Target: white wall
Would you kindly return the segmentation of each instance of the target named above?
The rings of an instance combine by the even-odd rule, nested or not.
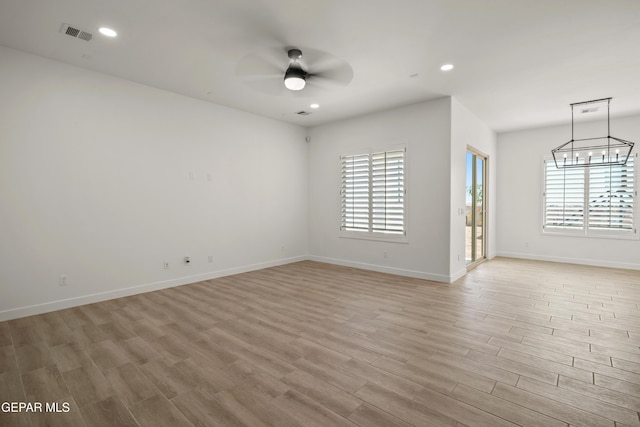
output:
[[[448,282],[451,278],[449,267],[450,174],[451,98],[443,98],[435,101],[417,104],[316,127],[310,130],[309,175],[309,237],[311,257],[316,260]],[[340,155],[366,148],[379,148],[403,142],[407,147],[407,195],[408,211],[406,216],[408,243],[398,243],[354,239],[339,237],[340,187]]]
[[[22,316],[301,259],[308,253],[307,147],[303,128],[270,120],[0,47],[0,227],[0,320]],[[59,286],[59,275],[68,274],[68,286]],[[189,267],[181,261],[185,255],[193,257]],[[163,261],[170,262],[170,270],[163,270]]]
[[[500,160],[497,179],[497,213],[498,217],[497,242],[497,254],[503,256],[635,269],[640,269],[640,241],[542,235],[543,157],[552,155],[550,150],[571,139],[571,124],[558,126],[498,134],[498,153]],[[634,152],[639,147],[640,137],[640,117],[611,118],[611,135],[635,142]],[[607,124],[600,122],[582,123],[579,130],[585,134],[580,136],[601,135]]]
[[[466,157],[467,147],[471,147],[487,156],[488,174],[487,199],[488,203],[487,234],[487,258],[493,258],[496,253],[496,209],[497,155],[497,138],[494,132],[454,98],[452,102],[451,149],[451,205],[450,209],[451,219],[450,231],[451,235],[450,260],[450,269],[454,278],[462,277],[466,272],[465,253],[466,178]]]

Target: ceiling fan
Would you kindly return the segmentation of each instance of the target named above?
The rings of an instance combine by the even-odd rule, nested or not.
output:
[[[240,60],[236,68],[236,75],[247,85],[264,93],[275,95],[292,94],[296,96],[316,96],[320,91],[331,90],[345,86],[350,83],[353,77],[353,71],[350,65],[342,59],[323,51],[309,48],[304,49],[289,47],[283,48],[266,49],[247,55]]]

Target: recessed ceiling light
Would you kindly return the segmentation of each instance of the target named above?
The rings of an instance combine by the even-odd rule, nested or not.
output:
[[[316,109],[319,108],[319,104],[315,103],[311,104],[310,103],[310,108]]]
[[[108,37],[115,37],[117,36],[117,32],[114,30],[110,28],[106,27],[100,27],[99,30],[100,33]]]
[[[449,71],[453,69],[454,67],[454,65],[452,64],[445,64],[440,67],[440,69],[443,71]]]

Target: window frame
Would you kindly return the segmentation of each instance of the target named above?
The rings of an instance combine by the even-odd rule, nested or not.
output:
[[[338,203],[339,208],[338,223],[338,235],[342,238],[384,241],[402,243],[408,243],[408,201],[407,197],[408,191],[408,152],[406,144],[395,144],[382,147],[371,148],[373,147],[354,150],[340,154],[338,161],[339,175],[339,180]],[[374,220],[373,215],[373,194],[374,190],[372,186],[373,164],[373,156],[377,154],[386,153],[391,153],[403,150],[402,175],[403,198],[402,205],[402,213],[403,231],[399,233],[377,230],[373,229]],[[368,218],[367,222],[368,228],[365,230],[347,230],[343,229],[343,190],[342,163],[344,157],[361,156],[368,156],[369,161],[368,166],[369,183],[368,186]]]
[[[582,202],[582,228],[576,228],[557,226],[551,226],[546,224],[547,214],[547,164],[555,164],[553,157],[543,157],[542,170],[543,175],[542,184],[541,229],[543,235],[614,239],[621,240],[640,240],[640,235],[638,232],[638,227],[640,223],[640,200],[638,199],[639,167],[639,157],[637,152],[631,154],[633,157],[633,190],[632,195],[633,199],[632,216],[632,225],[631,229],[599,229],[590,227],[590,188],[593,184],[591,178],[591,169],[597,169],[603,167],[591,167],[579,168],[584,171],[582,193],[583,193]]]

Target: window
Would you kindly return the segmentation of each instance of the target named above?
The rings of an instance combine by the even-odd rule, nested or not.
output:
[[[545,233],[575,234],[593,237],[606,237],[637,238],[637,205],[635,201],[637,194],[634,164],[638,155],[630,155],[626,165],[616,165],[604,167],[594,167],[557,169],[552,158],[545,160],[544,206],[543,227]]]
[[[393,149],[395,150],[370,152],[341,156],[341,224],[340,228],[343,236],[380,238],[402,238],[406,235],[405,224],[405,162],[406,148]]]

